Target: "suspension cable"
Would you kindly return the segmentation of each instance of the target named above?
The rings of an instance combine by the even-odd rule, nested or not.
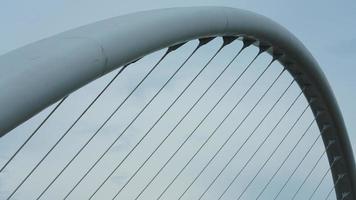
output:
[[[229,135],[229,136],[219,148],[217,152],[213,155],[207,163],[193,180],[180,196],[179,199],[181,199],[192,186],[195,182],[203,173],[210,164],[224,147],[230,140],[236,132],[239,129],[237,128]],[[252,137],[252,136],[261,125],[263,122],[286,93],[289,88],[290,88],[294,81],[293,80],[283,92],[277,100],[272,106],[262,119],[254,129],[250,135],[248,137],[243,143],[246,143],[249,138]],[[278,77],[277,78],[270,86],[262,96],[258,102],[256,103],[254,107],[256,107],[262,99],[267,93],[274,84],[277,81]],[[284,69],[280,74],[279,76],[285,71]],[[242,123],[240,123],[237,127],[240,127]],[[216,128],[220,127],[220,123],[219,126]],[[214,131],[215,132],[217,129],[214,130]],[[251,112],[250,110],[249,114]],[[251,109],[252,110],[255,108]]]
[[[267,184],[264,186],[263,191],[265,190],[265,189],[272,180],[280,170],[282,167],[290,157],[291,155],[304,137],[311,127],[315,122],[315,117],[303,133],[296,143],[289,152],[280,165],[269,180]],[[244,189],[237,199],[239,200],[247,190],[249,187],[257,177],[267,164],[273,156],[274,154],[280,146],[280,144],[273,152],[263,164],[253,178]]]
[[[287,160],[289,156],[288,154],[287,158],[284,159],[282,163],[278,168],[277,170],[268,181],[266,185],[263,188],[259,194],[257,195],[256,200],[258,200],[266,190],[271,183],[272,181],[279,171],[283,166],[285,162],[284,160]],[[318,140],[320,136],[320,133],[317,138],[314,141],[307,151],[304,155],[302,159],[302,161],[304,160],[309,153],[310,151],[314,146]],[[296,142],[298,143],[301,141]],[[298,165],[300,165],[299,162]],[[313,122],[314,123],[315,119]],[[297,146],[296,144],[295,146]]]
[[[109,179],[120,167],[122,164],[126,159],[135,149],[151,131],[165,115],[178,100],[181,97],[194,81],[196,79],[193,79],[183,90],[176,98],[171,104],[156,121],[149,129],[134,147],[130,151],[120,162],[112,171],[100,185],[94,192],[90,197],[91,200],[94,196]],[[160,143],[150,155],[146,159],[135,172],[127,182],[126,186],[128,183],[148,161],[160,147],[168,138],[173,132],[172,130]],[[192,110],[205,95],[208,91],[223,74],[229,67],[231,65],[232,61],[231,61],[229,65],[226,66],[223,70],[213,82],[198,99],[194,104],[190,110]],[[225,46],[237,38],[224,38],[224,43],[223,45]],[[233,59],[234,61],[237,57],[248,45],[245,44],[234,57]],[[189,110],[188,113],[190,112]]]
[[[326,153],[328,149],[327,147],[320,156],[309,172],[305,178],[304,179],[302,183],[298,188],[296,192],[293,194],[292,199],[293,200],[294,200],[301,189],[309,178],[314,170],[315,170],[317,166]],[[335,141],[332,141],[328,144],[331,146],[334,142]]]
[[[126,132],[136,120],[146,109],[153,101],[165,87],[173,78],[177,73],[183,65],[182,65],[165,83],[155,94],[150,100],[140,111],[134,118],[125,128],[120,134],[110,145],[104,152],[89,169],[81,178],[69,192],[64,198],[65,199],[67,199],[69,196],[75,189],[84,179],[91,171],[101,160],[106,154],[116,143],[123,134],[126,133]],[[199,40],[201,41],[198,46],[197,48],[198,48],[203,45],[210,41],[212,39],[206,39],[204,40]],[[217,52],[214,55],[211,60],[216,57],[216,55],[220,52],[222,48],[219,48]]]
[[[205,91],[202,96],[201,95],[197,102],[195,102],[191,108],[186,113],[178,122],[169,133],[169,135],[173,133],[176,129],[186,117],[190,112],[198,103],[203,96],[204,96],[206,92],[207,93],[210,87],[212,86],[212,84],[209,88],[208,86],[208,90]],[[125,188],[128,183],[132,180],[133,176],[131,176],[129,180],[125,183],[115,195],[112,199],[115,199],[121,191]],[[216,55],[214,55],[208,62],[204,68],[209,64]],[[217,54],[221,49],[222,49],[224,45],[218,50]],[[193,134],[189,134],[191,135],[186,138],[191,138],[189,137]]]
[[[216,37],[199,39],[199,43],[196,47],[148,102],[129,123],[117,137],[95,161],[94,163],[74,185],[63,199],[67,199],[105,156],[116,143],[136,121],[141,115],[151,104],[161,92],[194,55],[200,47],[208,43]],[[118,163],[105,179],[100,184],[90,196],[89,200],[93,198],[136,149],[141,143],[171,109],[197,78],[220,52],[227,45],[239,37],[226,37],[223,37],[223,43],[203,67],[150,127],[140,139]],[[177,49],[185,43],[181,43],[170,47],[138,84],[111,114],[106,119],[95,132],[84,144],[62,169],[49,183],[36,199],[37,200],[41,199],[44,195],[65,171],[75,160],[120,109],[130,97],[153,71],[166,57],[171,52]],[[244,49],[255,41],[245,40],[242,47],[234,56],[215,79],[205,90],[173,128],[135,171],[114,196],[112,200],[116,199],[118,196],[134,178],[166,141],[212,87],[222,76]],[[121,68],[117,73],[105,86],[81,113],[69,127],[24,178],[19,183],[7,198],[7,200],[11,199],[41,165],[51,153],[77,124],[87,112],[117,78],[131,62]],[[219,99],[193,130],[184,140],[175,151],[138,194],[134,200],[138,200],[141,196],[152,184],[164,169],[220,103],[259,56],[269,48],[269,47],[260,47],[260,50],[228,89]],[[159,195],[155,200],[160,200],[163,196],[215,134],[235,110],[241,102],[277,58],[273,57],[272,61],[267,66],[239,100],[214,130],[209,135],[194,153],[183,167],[179,171]],[[262,100],[286,70],[284,67],[277,76],[239,124],[204,166],[203,168],[179,197],[178,200],[180,200],[189,190],[209,166],[216,157]],[[261,120],[230,159],[227,163],[199,197],[199,200],[203,198],[249,140],[282,98],[295,81],[294,78],[288,86],[274,103]],[[241,199],[262,171],[266,167],[285,140],[290,134],[310,106],[311,100],[308,103],[296,120],[281,140],[241,192],[237,198],[237,200]],[[302,90],[272,129],[258,146],[258,147],[217,199],[219,200],[226,194],[242,173],[251,162],[259,150],[264,145],[280,123],[296,102],[303,93],[305,86]],[[65,101],[69,95],[58,101],[56,105],[6,162],[0,169],[0,174],[10,165],[15,158],[34,136],[51,117]],[[279,165],[258,194],[255,200],[258,200],[271,184],[298,146],[314,123],[319,115],[316,115],[287,155]],[[296,198],[301,190],[318,166],[330,147],[336,141],[330,140],[328,144],[301,184],[292,196],[292,200]],[[323,129],[294,169],[274,198],[276,200],[285,188],[324,132]],[[315,195],[336,163],[342,157],[338,156],[334,156],[328,169],[323,175],[307,200],[312,200]],[[345,174],[340,174],[325,198],[328,199],[332,192]],[[348,195],[343,193],[341,198],[343,199]]]
[[[253,83],[245,93],[243,96],[235,105],[225,117],[214,130],[199,148],[185,165],[174,178],[161,193],[157,199],[160,199],[163,195],[174,182],[186,168],[191,162],[195,157],[203,148],[213,136],[222,125],[229,117],[237,107],[242,100],[254,86],[262,76],[264,73],[268,68],[269,67],[266,67],[263,73],[262,72],[259,76]],[[245,121],[259,103],[265,96],[272,87],[281,76],[283,74],[284,70],[281,71],[281,72],[272,83],[259,99],[257,102],[244,118],[244,120],[242,120],[241,124]],[[190,185],[191,186],[199,176],[214,158],[215,158],[218,153],[215,153],[214,155],[209,161],[203,168],[199,174]],[[218,152],[221,150],[234,134],[236,132],[233,132],[219,149]],[[185,192],[179,198],[179,199],[183,196]],[[189,187],[185,190],[187,191],[190,187]],[[270,66],[271,62],[268,66]]]
[[[260,148],[258,148],[249,159],[245,164],[240,170],[238,173],[230,183],[228,186],[221,195],[220,194],[219,200],[225,195],[228,190],[237,179],[242,172],[243,172],[246,167],[250,162],[254,156],[255,156],[259,149]],[[299,121],[309,107],[310,105],[308,104],[301,114],[300,114],[291,127],[284,136],[280,142],[277,147],[273,152],[272,155],[273,155],[275,151],[283,142],[286,138],[288,136]],[[263,143],[264,145],[264,142],[267,140],[264,140]],[[261,147],[262,145],[258,146]]]
[[[319,139],[321,135],[319,133],[318,135],[306,152],[302,158],[301,162],[300,160],[299,162],[295,169],[294,169],[292,173],[285,182],[282,187],[274,198],[273,200],[275,200],[278,196],[281,191],[282,193],[282,191],[287,184],[290,180],[299,167],[303,162],[315,145],[316,143]],[[255,200],[258,200],[262,195],[271,183],[274,177],[272,175],[272,177],[265,186],[262,190],[258,195]],[[278,172],[274,173],[277,174]]]
[[[65,100],[68,96],[66,96],[59,101],[59,102],[55,107],[46,117],[40,124],[31,134],[24,142],[16,151],[5,164],[0,170],[0,173],[3,172],[3,171],[17,155],[24,147],[32,138],[39,130],[47,121],[54,113],[60,106]]]
[[[94,99],[71,125],[50,149],[45,155],[35,166],[28,174],[20,183],[10,195],[7,199],[7,200],[11,198],[18,190],[27,180],[33,173],[56,147],[70,131],[80,120],[85,114],[92,106],[101,96],[114,81],[123,71],[127,66],[127,65],[123,67],[118,71],[118,72],[111,80],[101,91]]]
[[[325,199],[326,200],[329,198],[333,190],[334,192],[335,188],[340,181],[345,175],[346,174],[342,174],[337,176],[339,177],[337,179],[328,193]]]
[[[221,97],[220,98],[216,104],[212,107],[208,113],[188,137],[190,137],[200,126],[205,120],[208,116],[217,106],[222,100],[236,84],[238,81],[251,65],[260,53],[259,53],[250,63],[243,71],[238,77],[230,86],[227,91],[225,91],[224,95]],[[149,182],[141,191],[135,199],[135,200],[138,199],[149,186],[159,174],[168,163],[173,157],[175,155],[172,155],[172,156],[166,163],[155,175]],[[221,127],[222,123],[229,117],[225,117],[221,123],[220,124]],[[240,104],[238,103],[237,103],[232,110],[236,110],[234,109]],[[178,148],[180,149],[185,144],[183,144]],[[243,98],[239,100],[240,103]],[[232,111],[228,112],[230,113],[229,116],[232,112]],[[218,131],[217,130],[213,131],[214,132]],[[187,140],[183,142],[186,143]]]
[[[254,61],[262,52],[261,50],[250,63],[237,78],[233,83],[217,102],[209,111],[204,117],[198,124],[195,128],[181,144],[178,148],[170,157],[160,169],[143,189],[135,199],[138,199],[140,196],[149,186],[155,179],[160,173],[168,164],[178,152],[184,145],[195,132],[207,118],[223,99],[234,86],[242,76],[249,68]]]
[[[297,166],[294,168],[292,172],[282,186],[282,187],[274,197],[273,200],[276,200],[279,196],[283,190],[287,185],[293,176],[299,168],[314,147],[316,143],[324,132],[325,132],[326,129],[323,129],[321,132],[321,134],[318,134],[317,138],[314,141],[302,158],[299,162]],[[326,150],[332,145],[328,144],[325,150]]]
[[[199,198],[200,200],[203,197],[216,181],[224,171],[229,165],[232,161],[237,155],[239,153],[243,146],[247,141],[248,140],[245,140],[242,145],[241,145],[230,159],[226,165],[220,170],[218,174],[208,186],[204,191]],[[292,103],[284,113],[277,123],[273,128],[268,135],[270,135],[271,135],[274,130],[279,125],[282,120],[286,115],[292,107],[296,102],[297,100],[301,95],[301,92],[294,100]],[[234,131],[235,132],[237,129],[234,130]],[[268,137],[270,136],[266,136]]]
[[[292,104],[280,119],[267,136],[262,142],[254,152],[252,155],[240,170],[238,173],[230,183],[228,186],[224,191],[219,198],[220,200],[222,197],[232,185],[249,163],[254,157],[259,150],[271,135],[275,129],[279,124],[290,109],[291,108],[302,93],[302,91],[297,97]],[[300,119],[301,117],[307,109],[308,108],[307,106],[299,116],[287,133],[286,135],[288,135],[290,132]],[[233,158],[229,160],[229,164],[231,162],[234,157],[231,157]],[[225,169],[226,169],[226,167],[222,168]],[[206,189],[205,194],[207,191]],[[200,199],[202,197],[201,195]],[[217,176],[216,179],[218,178]],[[216,181],[215,179],[214,181]]]
[[[309,198],[307,199],[310,200],[314,197],[314,196],[316,192],[319,188],[325,179],[326,177],[327,176],[334,165],[335,164],[334,162],[336,161],[335,158],[332,164],[328,167],[327,171],[326,171],[317,185],[317,186],[313,191]]]
[[[129,94],[120,104],[109,116],[102,124],[97,130],[87,141],[74,156],[57,175],[50,183],[41,193],[36,199],[36,200],[40,199],[53,184],[61,175],[70,165],[79,155],[94,138],[102,129],[111,119],[120,109],[122,106],[129,98],[134,92],[141,84],[145,79],[148,76],[145,76],[140,82]],[[190,55],[186,61],[182,64],[179,69],[180,69],[197,50],[197,47]],[[177,48],[180,46],[177,46],[173,48]],[[177,70],[175,73],[176,73],[179,71]]]

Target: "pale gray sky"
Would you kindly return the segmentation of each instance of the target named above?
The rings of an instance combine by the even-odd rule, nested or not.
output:
[[[290,1],[218,0],[172,1],[161,0],[151,1],[78,0],[74,1],[70,0],[56,1],[40,0],[32,1],[0,0],[0,19],[2,39],[0,49],[1,54],[38,40],[76,27],[107,18],[143,10],[182,6],[193,6],[210,5],[236,7],[253,11],[266,16],[283,25],[298,37],[313,54],[321,66],[333,89],[343,114],[353,148],[356,153],[356,135],[352,130],[356,129],[355,119],[356,109],[354,102],[356,98],[356,81],[354,77],[356,61],[356,2],[350,0],[340,1],[305,1]],[[9,192],[44,154],[44,153],[65,130],[74,119],[110,78],[112,74],[101,79],[95,84],[91,84],[72,96],[71,104],[58,113],[57,117],[61,119],[60,123],[53,120],[43,129],[40,137],[34,140],[9,170],[0,176],[0,188],[1,196],[7,196]],[[55,165],[57,172],[78,148],[73,142],[84,143],[83,134],[95,129],[101,121],[92,119],[104,118],[123,97],[121,90],[127,92],[137,81],[128,80],[123,78],[120,82],[113,85],[110,91],[111,96],[104,96],[104,100],[84,119],[81,126],[74,130],[74,134],[61,145],[53,156],[42,167],[39,173],[14,198],[23,199],[31,196],[35,197],[48,182],[49,178],[43,183],[44,177],[53,177],[50,162]],[[108,126],[105,132],[106,138],[100,138],[92,145],[99,149],[85,152],[74,166],[59,182],[45,198],[50,199],[55,199],[65,194],[71,186],[64,183],[79,179],[75,175],[87,169],[93,158],[97,156],[114,137],[116,128],[116,124]],[[108,166],[113,166],[118,157],[122,158],[139,137],[125,137],[103,163],[104,170],[98,170],[79,188],[81,193],[73,194],[72,199],[84,197],[94,189],[96,185],[91,185],[91,180],[101,179],[113,168]],[[45,112],[34,118],[30,124],[26,124],[14,131],[12,135],[1,138],[0,143],[1,152],[0,156],[2,164],[21,142],[40,121],[45,116]],[[126,109],[137,109],[137,105],[143,105],[142,99],[147,99],[161,83],[158,78],[151,80],[146,89],[136,95]],[[128,174],[133,173],[129,165],[122,169],[122,176],[118,175],[114,177],[112,181],[100,194],[104,198],[106,191],[110,197],[118,184],[122,184]],[[201,64],[210,56],[221,41],[212,41],[200,55],[205,55],[205,59],[197,57],[192,63]],[[182,52],[177,54],[175,59],[167,61],[167,65],[183,60],[196,43],[193,42],[184,46]],[[138,64],[140,68],[149,69],[163,52],[158,52]],[[146,126],[133,127],[132,132],[144,132],[151,122],[145,121]],[[194,176],[195,169],[191,169],[179,182]],[[130,120],[126,114],[132,110],[124,112],[125,116],[118,117],[116,121]],[[127,71],[129,77],[135,77],[137,73],[145,72]],[[147,154],[141,153],[134,154],[142,161]],[[245,56],[251,58],[256,50],[251,49]],[[172,88],[178,88],[183,80],[179,79]],[[229,46],[230,50],[238,49],[239,43]],[[266,63],[268,59],[263,57],[256,65]],[[232,51],[221,56],[220,61],[225,57],[231,56]],[[139,189],[132,187],[127,190],[136,193]],[[162,109],[160,105],[154,105],[155,110]],[[151,164],[150,168],[161,166],[157,160],[157,166]],[[143,179],[136,179],[135,185],[139,184]],[[86,163],[83,167],[77,164],[81,162]],[[166,181],[170,180],[161,177],[160,181]],[[130,192],[126,192],[127,197],[131,197]],[[156,76],[167,72],[164,70]],[[155,116],[145,116],[149,119]],[[187,75],[193,73],[188,70]],[[209,74],[216,74],[213,70]],[[149,146],[152,151],[154,145]],[[239,163],[233,165],[238,168]],[[284,83],[289,80],[285,77]],[[247,57],[244,62],[249,62]],[[219,91],[220,85],[215,92]],[[200,91],[199,87],[194,90]],[[168,92],[165,96],[170,97]],[[196,140],[202,139],[197,136]],[[160,187],[155,184],[154,188]],[[131,163],[136,164],[133,159]],[[189,148],[184,152],[189,152]],[[36,194],[31,193],[36,190]]]

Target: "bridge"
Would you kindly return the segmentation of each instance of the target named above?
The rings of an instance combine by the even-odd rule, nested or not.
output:
[[[318,64],[303,44],[284,28],[263,16],[243,10],[221,7],[198,7],[194,8],[176,8],[141,12],[104,20],[61,33],[10,52],[0,57],[1,74],[0,79],[0,136],[5,137],[12,134],[29,134],[1,166],[1,173],[14,178],[8,190],[3,192],[6,199],[79,199],[318,199],[356,199],[356,180],[354,159],[343,119],[331,89]],[[49,146],[38,142],[37,148],[46,148],[46,152],[33,161],[17,159],[35,139],[43,137],[56,138]],[[15,170],[26,168],[22,174]],[[69,154],[70,158],[63,158],[62,154]]]

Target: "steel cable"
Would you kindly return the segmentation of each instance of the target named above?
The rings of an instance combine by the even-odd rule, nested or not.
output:
[[[272,176],[268,181],[266,185],[263,189],[263,192],[268,185],[273,179],[279,171],[289,158],[306,134],[314,123],[315,121],[315,119],[314,118],[310,124],[309,124],[307,128],[303,133],[296,143],[289,152],[275,172],[274,172]],[[247,190],[263,169],[273,156],[273,155],[276,151],[278,149],[277,147],[275,151],[273,151],[273,152],[263,164],[253,178],[244,189],[242,193],[239,195],[238,200],[240,199]]]
[[[194,102],[196,103],[194,104],[193,105],[188,111],[180,120],[175,126],[169,133],[169,135],[176,129],[185,118],[195,106],[198,102]],[[224,44],[223,44],[210,60],[207,62],[203,68],[204,70],[216,56],[222,49],[224,46]],[[115,199],[118,194],[123,190],[130,181],[133,178],[131,177],[120,189],[115,195],[112,199]],[[195,80],[197,76],[192,79]],[[204,96],[199,97],[201,98]],[[199,72],[198,76],[200,74]]]
[[[46,192],[54,183],[61,175],[70,165],[79,155],[94,138],[102,129],[111,119],[120,109],[130,97],[137,89],[147,77],[153,70],[155,68],[154,66],[149,72],[129,94],[115,109],[109,116],[101,125],[95,132],[86,142],[65,166],[55,177],[47,186],[36,199],[37,200],[41,198]],[[194,54],[197,49],[196,50],[192,52],[188,59]],[[162,58],[161,58],[158,63],[161,62]],[[166,53],[163,58],[165,57],[167,53]],[[157,65],[158,64],[154,65],[157,66]]]
[[[214,130],[199,148],[185,165],[174,178],[158,197],[157,199],[160,199],[163,195],[174,182],[178,177],[190,163],[201,150],[208,142],[221,126],[237,107],[242,100],[253,87],[268,68],[268,66],[264,71],[253,83],[245,93],[243,96],[235,105],[225,117]],[[191,184],[188,187],[179,198],[180,200],[185,193],[185,192],[189,190],[190,186],[194,184],[194,183],[199,177],[202,173],[216,156],[218,154],[228,141],[229,141],[236,131],[232,133],[219,149],[208,162],[203,168],[199,174],[195,178]],[[257,102],[244,118],[240,124],[241,125],[247,118],[272,87],[281,76],[284,71],[283,69],[282,71],[272,83],[259,99]]]
[[[178,148],[170,157],[160,169],[143,189],[135,199],[138,199],[140,196],[148,187],[155,179],[160,173],[168,164],[178,152],[184,145],[195,132],[201,125],[210,114],[217,106],[232,88],[235,85],[245,72],[246,72],[253,62],[262,52],[259,52],[246,68],[243,71],[237,78],[234,82],[224,94],[218,101],[209,111],[199,123],[196,127],[188,136]]]
[[[323,133],[323,130],[314,141],[302,158],[298,163],[298,165],[293,169],[292,174],[289,175],[289,176],[282,186],[282,187],[274,197],[273,200],[276,200],[279,196],[283,190],[287,185],[293,176],[299,168],[309,154],[311,150],[312,150],[316,143],[319,139]],[[329,148],[330,145],[326,147],[326,149]]]
[[[183,90],[163,113],[155,122],[144,135],[139,141],[121,161],[99,186],[92,194],[89,199],[92,199],[95,195],[101,188],[109,179],[118,169],[126,159],[135,149],[143,140],[152,130],[165,115],[173,106],[185,92],[190,86],[194,81],[196,79],[193,79]],[[138,172],[148,161],[173,132],[172,130],[160,143],[150,155],[145,160],[135,172],[127,182],[126,186],[130,181]],[[223,70],[215,80],[205,91],[198,99],[193,105],[191,109],[190,108],[191,111],[203,97],[211,87],[221,76],[224,72],[228,69],[229,65],[228,66],[223,69]],[[248,47],[244,45],[233,59],[234,60],[241,53],[243,49]],[[224,40],[224,46],[228,44],[228,42],[233,42]],[[198,73],[197,77],[201,73]],[[190,111],[186,112],[189,113]]]
[[[246,139],[243,143],[237,150],[229,160],[227,164],[220,170],[218,174],[208,186],[200,196],[199,199],[201,199],[212,186],[228,166],[237,155],[239,153],[243,146],[247,141]],[[277,123],[269,133],[267,136],[268,137],[269,137],[279,124],[289,111],[296,102],[297,100],[301,95],[300,93],[294,100],[292,103],[284,113]]]
[[[59,102],[55,107],[46,117],[40,124],[31,134],[24,142],[16,151],[5,164],[0,170],[0,173],[3,172],[3,171],[8,165],[24,147],[30,140],[39,130],[47,121],[54,113],[60,106],[65,100],[68,96],[67,96],[63,98]]]
[[[309,198],[307,199],[310,200],[314,197],[314,196],[316,192],[320,187],[322,183],[325,179],[327,175],[330,171],[334,165],[335,159],[333,162],[329,167],[322,177],[318,184],[317,185],[317,186],[313,191]]]
[[[13,191],[7,199],[7,200],[11,198],[26,181],[41,164],[56,147],[70,131],[80,120],[85,114],[100,97],[114,81],[123,71],[126,67],[127,65],[123,67],[119,70],[119,71],[111,80],[101,91],[94,99],[79,116],[70,126],[65,132],[50,149],[45,155],[35,166]]]
[[[240,123],[237,127],[229,136],[225,142],[220,146],[218,150],[208,162],[202,169],[189,185],[180,196],[179,198],[180,200],[191,187],[195,182],[202,174],[209,165],[215,158],[223,148],[230,140],[239,128],[240,127],[242,123]],[[239,152],[239,151],[247,142],[261,125],[267,117],[272,111],[278,103],[286,93],[293,83],[295,81],[293,80],[283,92],[275,102],[272,106],[267,112],[262,119],[250,134],[244,141],[243,143],[237,152]],[[277,79],[275,79],[275,80],[272,84],[266,91],[262,96],[258,102],[256,103],[254,107],[256,107],[262,99],[267,93],[273,85]],[[285,71],[283,70],[277,78]],[[248,112],[251,113],[251,112],[252,111]],[[244,119],[246,118],[245,116]]]
[[[109,146],[100,156],[90,168],[86,172],[69,192],[64,198],[65,199],[67,199],[69,196],[75,189],[84,179],[91,171],[101,160],[106,154],[115,144],[120,138],[131,126],[135,121],[146,109],[151,103],[165,87],[173,78],[180,68],[165,82],[165,83],[155,94],[149,101],[140,111],[134,118],[125,128],[120,134]],[[199,48],[201,45],[206,44],[203,40],[202,42],[200,42],[197,48]],[[221,48],[214,54],[213,58],[220,52]],[[168,50],[167,53],[169,52]]]
[[[245,164],[240,170],[238,173],[230,183],[229,185],[220,196],[219,199],[221,199],[227,191],[237,179],[239,176],[250,162],[254,156],[255,156],[259,149],[260,148],[258,148],[249,159]],[[275,151],[283,142],[286,138],[288,136],[299,121],[309,107],[310,105],[308,104],[301,114],[300,114],[291,127],[287,132],[274,150],[272,154],[273,155]],[[266,140],[264,140],[262,144],[264,144]],[[258,146],[261,147],[262,145]]]
[[[325,198],[325,200],[327,200],[330,196],[332,192],[333,191],[334,191],[336,186],[345,175],[346,174],[342,174],[337,176],[339,177],[337,179],[333,185],[333,186],[330,190]]]
[[[313,171],[314,171],[324,155],[325,155],[328,148],[326,148],[313,166],[307,175],[304,179],[302,183],[298,188],[296,192],[293,194],[292,199],[293,200],[295,199],[297,195],[308,179],[311,175]],[[333,143],[329,144],[330,145]]]

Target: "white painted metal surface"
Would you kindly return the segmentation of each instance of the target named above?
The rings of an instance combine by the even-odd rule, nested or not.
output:
[[[34,43],[0,56],[1,71],[0,76],[0,104],[1,108],[0,123],[0,135],[2,135],[59,99],[104,74],[145,55],[173,44],[194,39],[201,37],[238,34],[254,35],[258,38],[269,41],[294,55],[301,55],[310,59],[304,59],[308,65],[315,65],[314,61],[299,42],[288,32],[283,28],[270,20],[247,11],[228,8],[204,7],[200,8],[189,8],[171,9],[143,12],[114,18],[81,27]]]
[[[237,9],[220,7],[199,7],[195,8],[179,8],[147,11],[113,18],[80,27],[31,44],[0,56],[0,136],[5,134],[43,109],[77,89],[103,75],[117,68],[157,50],[182,42],[204,37],[229,35],[244,36],[256,39],[260,42],[271,45],[274,52],[283,53],[283,57],[280,61],[286,65],[290,71],[294,68],[301,74],[297,80],[299,85],[312,84],[312,87],[304,94],[309,98],[317,98],[316,104],[311,107],[326,111],[324,115],[318,119],[319,127],[328,122],[333,125],[332,134],[337,135],[342,154],[347,161],[345,166],[350,174],[352,187],[356,190],[355,183],[355,168],[351,149],[342,117],[332,92],[324,76],[315,60],[302,44],[288,31],[274,22],[262,16],[246,11]],[[334,170],[342,172],[342,167]]]

